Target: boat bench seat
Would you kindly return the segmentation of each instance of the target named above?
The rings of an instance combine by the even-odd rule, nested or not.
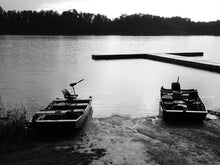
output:
[[[56,104],[58,105],[53,105],[52,110],[67,110],[72,109],[70,110],[75,109],[85,109],[86,108],[88,104],[82,103],[84,104],[68,104],[64,105],[60,104],[62,105]]]
[[[71,100],[70,103],[88,103],[92,100],[90,99],[73,99],[75,100]]]
[[[71,106],[70,104],[70,109],[84,109],[89,105],[87,104],[72,104]]]

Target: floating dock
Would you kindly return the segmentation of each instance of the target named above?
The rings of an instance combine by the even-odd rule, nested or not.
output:
[[[188,57],[194,57],[203,56],[204,53],[202,52],[178,52],[174,53],[166,53],[169,54],[181,56]]]
[[[99,55],[92,55],[92,59],[97,60],[107,60],[126,59],[145,59],[157,61],[174,64],[189,67],[204,70],[213,72],[220,73],[220,64],[212,62],[205,61],[200,59],[196,59],[195,56],[203,56],[203,52],[190,52],[186,53],[182,52],[184,53],[161,53],[141,54],[119,54]]]

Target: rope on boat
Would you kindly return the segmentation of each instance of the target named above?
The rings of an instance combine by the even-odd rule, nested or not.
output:
[[[38,103],[29,97],[24,93],[20,90],[15,87],[8,82],[4,80],[0,80],[3,82],[12,88],[13,88],[19,93],[29,100],[30,101],[35,104],[41,108],[45,108],[42,106]]]

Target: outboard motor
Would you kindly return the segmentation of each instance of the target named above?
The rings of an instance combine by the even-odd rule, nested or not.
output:
[[[181,90],[179,81],[179,77],[178,76],[177,82],[173,82],[171,85],[171,89],[174,91],[180,91]]]
[[[80,81],[73,83],[70,84],[70,88],[71,86],[73,90],[73,95],[74,95],[78,96],[75,91],[75,90],[74,86],[83,81],[85,80],[83,79],[80,80]]]
[[[73,94],[70,93],[67,89],[63,89],[62,92],[64,96],[64,98],[69,99],[67,100],[72,100],[77,98],[78,96],[78,94],[76,94],[74,86],[83,81],[84,79],[81,80],[77,82],[73,83],[70,84],[70,88],[71,86],[73,90]]]

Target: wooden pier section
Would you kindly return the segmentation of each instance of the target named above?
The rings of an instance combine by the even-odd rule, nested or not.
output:
[[[145,59],[163,62],[173,64],[199,69],[213,72],[220,73],[220,64],[212,62],[210,62],[195,58],[197,56],[203,56],[203,52],[183,52],[181,53],[160,53],[140,54],[119,54],[99,55],[92,55],[92,59],[97,60],[107,60],[126,59]]]

